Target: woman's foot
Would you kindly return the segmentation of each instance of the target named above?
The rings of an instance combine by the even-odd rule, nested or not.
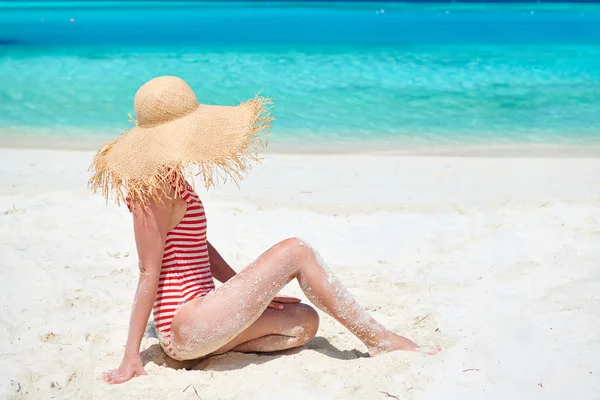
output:
[[[371,357],[381,354],[399,350],[406,351],[416,351],[419,347],[417,344],[406,338],[402,336],[389,332],[386,337],[374,346],[368,346],[368,352]]]
[[[421,352],[428,355],[433,355],[441,351],[440,346],[430,347],[422,347],[410,340],[402,336],[389,332],[388,336],[375,346],[368,346],[368,352],[371,357],[394,351],[412,351]]]
[[[442,350],[441,346],[437,345],[435,346],[419,347],[414,351],[420,352],[427,355],[434,355],[442,351]]]

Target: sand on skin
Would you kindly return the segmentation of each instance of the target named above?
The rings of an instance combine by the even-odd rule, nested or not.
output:
[[[600,392],[600,158],[526,158],[272,155],[251,173],[238,190],[233,184],[207,192],[198,188],[208,213],[210,239],[235,269],[240,269],[272,244],[288,236],[300,236],[316,248],[351,291],[382,323],[424,344],[441,344],[446,350],[434,358],[400,352],[369,359],[362,344],[329,317],[323,315],[319,336],[302,350],[273,355],[228,354],[203,364],[203,370],[187,371],[156,365],[162,359],[154,337],[144,338],[149,375],[118,386],[105,385],[97,377],[120,362],[137,274],[137,264],[130,217],[125,209],[109,205],[85,189],[91,152],[0,149],[0,306],[0,398],[31,399],[69,398],[78,399],[168,398],[189,399],[225,399],[317,398],[338,399],[415,399],[596,398]],[[296,284],[290,284],[284,293],[303,297]]]

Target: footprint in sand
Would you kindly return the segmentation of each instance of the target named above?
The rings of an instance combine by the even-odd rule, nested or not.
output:
[[[52,332],[48,332],[40,336],[40,339],[43,343],[60,344],[66,345],[71,343],[71,340],[67,337],[65,335],[59,334]]]

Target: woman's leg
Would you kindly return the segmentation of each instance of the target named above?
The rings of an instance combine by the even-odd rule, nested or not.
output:
[[[264,253],[253,263],[223,285],[207,295],[200,301],[193,300],[181,307],[175,316],[171,326],[179,354],[186,358],[197,358],[214,352],[223,348],[250,327],[263,313],[270,302],[285,285],[295,278],[310,301],[319,308],[333,317],[360,339],[367,347],[371,355],[396,350],[413,350],[418,347],[415,343],[386,329],[369,315],[363,307],[359,305],[335,276],[325,269],[319,256],[301,240],[293,238],[279,243]]]
[[[279,351],[301,346],[309,342],[316,334],[319,323],[319,317],[316,311],[307,304],[286,304],[284,310],[276,310],[268,307],[259,318],[248,328],[224,346],[210,355],[221,354],[231,350],[241,352],[268,352]]]

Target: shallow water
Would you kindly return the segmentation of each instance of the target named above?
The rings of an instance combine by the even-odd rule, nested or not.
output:
[[[414,143],[495,143],[500,142],[579,143],[600,142],[600,5],[426,5],[347,3],[336,4],[274,3],[130,3],[0,2],[0,139],[31,141],[37,137],[72,140],[107,139],[129,126],[128,117],[137,87],[156,75],[179,75],[190,83],[202,103],[236,104],[259,92],[275,98],[273,140],[282,142],[381,141],[398,140]]]

